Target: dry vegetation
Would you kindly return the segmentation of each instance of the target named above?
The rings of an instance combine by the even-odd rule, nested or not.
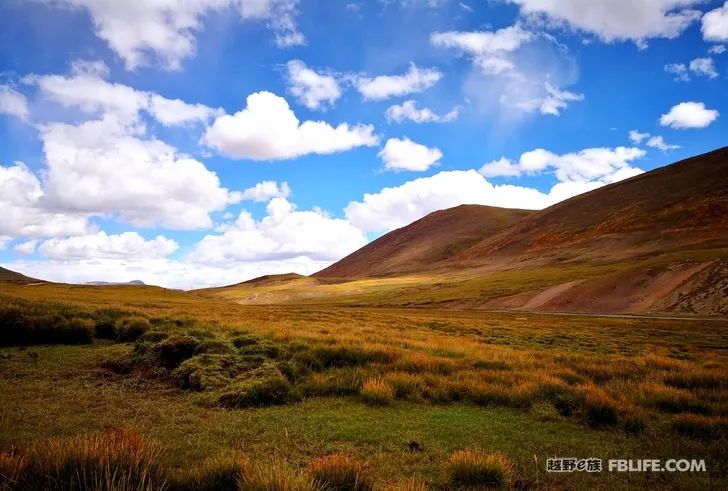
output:
[[[84,305],[20,299],[16,295],[60,298],[70,293],[58,285],[7,288],[13,296],[0,296],[0,345],[18,345],[20,340],[33,339],[33,343],[94,343],[105,353],[94,368],[107,384],[130,384],[179,393],[205,411],[275,406],[292,406],[322,397],[347,398],[376,412],[409,408],[464,406],[505,409],[516,418],[530,418],[547,423],[565,421],[582,433],[599,432],[623,435],[644,445],[658,444],[675,450],[698,449],[709,462],[719,462],[728,436],[728,374],[724,352],[728,333],[725,322],[572,317],[424,310],[267,307],[245,307],[186,294],[147,289],[83,289]],[[188,484],[220,479],[239,489],[312,489],[329,480],[328,489],[368,489],[381,485],[418,490],[423,482],[407,478],[405,462],[396,474],[380,475],[351,456],[340,455],[271,464],[226,453],[194,469],[194,475],[164,470],[163,482],[172,489],[228,489]],[[0,444],[11,445],[0,457],[6,487],[34,476],[36,466],[67,458],[96,470],[72,479],[130,479],[143,484],[158,478],[155,469],[138,469],[117,455],[89,458],[99,441],[82,436],[72,445],[82,454],[60,457],[62,451],[42,456],[26,441],[3,437]],[[427,486],[503,485],[532,480],[529,461],[490,453],[490,449],[464,451],[426,464],[450,481],[428,480]],[[10,376],[8,363],[0,363],[0,372]],[[23,352],[8,348],[9,356],[20,357]],[[111,472],[121,464],[131,466],[123,472]],[[712,479],[726,479],[719,468]],[[15,416],[4,415],[0,423],[12,421]],[[146,487],[112,487],[107,489],[142,489]],[[58,336],[57,332],[86,333]],[[685,476],[667,476],[677,482]]]

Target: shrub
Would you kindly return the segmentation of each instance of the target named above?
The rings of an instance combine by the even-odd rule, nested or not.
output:
[[[144,334],[137,339],[137,342],[142,343],[157,343],[167,338],[169,335],[168,333],[160,331],[149,331]]]
[[[374,406],[385,406],[391,404],[395,398],[395,392],[391,385],[380,379],[368,379],[363,385],[361,392],[361,396],[365,403]]]
[[[61,323],[59,327],[60,332],[57,341],[61,344],[87,344],[92,342],[95,332],[95,323],[92,319],[72,318]]]
[[[471,487],[498,487],[506,485],[510,482],[513,466],[507,458],[499,453],[487,453],[478,449],[467,449],[454,452],[448,461],[446,468],[449,484],[456,488]]]
[[[97,321],[96,324],[96,337],[100,339],[107,339],[112,340],[117,338],[116,325],[116,321],[112,319],[108,318],[104,318]]]
[[[22,489],[64,489],[104,491],[131,490],[150,491],[164,488],[164,474],[158,463],[161,451],[158,445],[145,441],[136,433],[130,430],[116,429],[97,436],[80,436],[68,439],[59,439],[51,440],[35,446],[29,455],[28,465],[20,483]]]
[[[243,407],[257,407],[284,404],[292,398],[291,385],[275,365],[267,362],[251,372],[246,378],[230,385],[218,399],[219,404],[226,407],[238,408]]]
[[[174,368],[178,366],[185,360],[192,357],[196,352],[200,342],[194,337],[187,334],[174,334],[158,342],[154,347],[154,351],[160,363],[167,368]]]
[[[204,390],[222,387],[227,385],[247,367],[236,357],[230,355],[210,354],[202,354],[188,359],[181,363],[174,373],[178,383],[181,388],[197,390]]]
[[[362,464],[351,456],[338,454],[333,454],[316,458],[308,467],[308,472],[317,485],[327,490],[336,491],[371,491],[374,487],[374,479],[366,470]]]
[[[137,316],[132,317],[126,317],[117,321],[116,326],[116,334],[119,341],[126,342],[131,342],[138,339],[150,329],[150,322],[145,318]]]
[[[198,353],[221,354],[230,354],[234,352],[233,346],[229,343],[221,340],[210,339],[201,342],[197,350]]]
[[[238,481],[245,475],[248,464],[245,458],[237,452],[232,452],[207,459],[199,465],[195,466],[184,472],[173,477],[170,484],[170,491],[238,491]]]
[[[292,470],[291,468],[280,463],[274,463],[266,465],[255,465],[248,468],[244,475],[238,481],[238,489],[241,491],[316,491],[319,489],[310,476],[304,473]]]
[[[12,449],[8,451],[0,451],[0,491],[9,491],[16,488],[25,470],[27,463],[26,458]]]
[[[241,348],[257,344],[259,340],[253,336],[249,334],[239,334],[231,339],[233,345],[237,348]]]
[[[705,440],[718,439],[723,432],[723,426],[718,418],[691,414],[682,414],[674,417],[670,425],[672,430],[678,434],[686,437]]]

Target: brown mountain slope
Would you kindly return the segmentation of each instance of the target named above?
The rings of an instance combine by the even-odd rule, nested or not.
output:
[[[0,267],[0,285],[5,284],[11,284],[18,285],[34,283],[42,283],[41,280],[34,279],[13,271]]]
[[[529,216],[493,237],[488,237],[456,256],[455,260],[471,260],[502,255],[528,257],[558,256],[561,261],[567,258],[613,260],[641,255],[686,249],[728,247],[728,146],[574,197]]]
[[[392,231],[313,276],[320,278],[355,278],[369,276],[381,276],[426,270],[438,263],[503,230],[531,214],[530,211],[499,208],[477,205],[463,205],[453,208],[434,212],[402,228]]]

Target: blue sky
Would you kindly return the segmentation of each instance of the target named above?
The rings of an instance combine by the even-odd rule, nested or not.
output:
[[[133,280],[182,288],[232,283],[263,274],[286,272],[313,273],[382,234],[436,210],[467,202],[537,210],[574,195],[726,144],[728,3],[685,0],[608,1],[480,0],[377,0],[367,1],[223,0],[131,2],[96,0],[10,1],[0,4],[0,247],[0,265],[40,278],[69,282]]]

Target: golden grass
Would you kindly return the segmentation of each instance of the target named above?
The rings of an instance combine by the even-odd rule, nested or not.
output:
[[[454,452],[447,463],[445,471],[450,485],[456,489],[486,487],[500,487],[508,485],[513,473],[513,466],[507,458],[499,453],[488,453],[479,449],[465,449]]]
[[[371,491],[374,487],[374,478],[364,466],[361,462],[348,455],[338,454],[332,454],[316,458],[308,467],[308,472],[316,484],[324,489],[339,491]]]
[[[395,398],[395,391],[391,385],[382,379],[376,378],[365,380],[361,390],[361,396],[364,402],[372,406],[385,406],[391,404]]]

